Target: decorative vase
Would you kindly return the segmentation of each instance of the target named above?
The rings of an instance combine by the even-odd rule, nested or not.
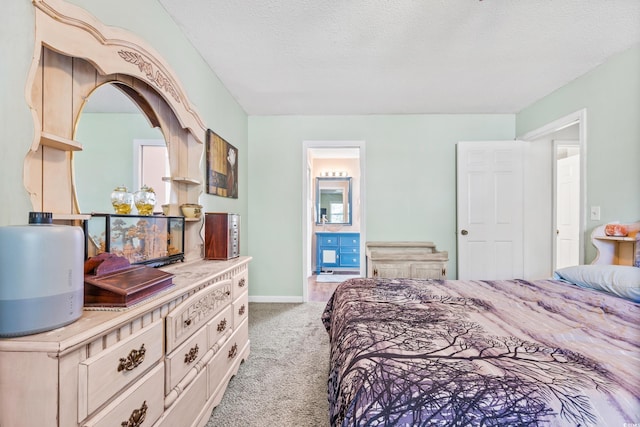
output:
[[[153,188],[143,185],[140,190],[135,193],[134,200],[139,215],[152,215],[156,200],[156,195]]]
[[[124,185],[115,188],[111,195],[111,202],[116,214],[130,214],[132,208],[133,196]]]
[[[198,204],[189,203],[180,205],[181,210],[185,218],[189,218],[193,219],[196,218],[200,218],[202,213],[202,205]]]

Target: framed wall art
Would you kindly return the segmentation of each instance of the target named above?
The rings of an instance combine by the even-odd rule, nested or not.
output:
[[[209,129],[207,132],[206,145],[206,193],[231,198],[238,198],[238,149]]]

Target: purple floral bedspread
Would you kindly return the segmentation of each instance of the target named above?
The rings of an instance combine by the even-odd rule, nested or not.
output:
[[[552,280],[529,282],[521,280],[487,281],[384,279],[351,279],[340,284],[326,306],[322,320],[330,336],[331,349],[328,391],[331,426],[624,426],[640,424],[640,305],[617,297]]]

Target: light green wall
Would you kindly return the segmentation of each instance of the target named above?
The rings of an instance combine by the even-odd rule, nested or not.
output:
[[[149,122],[142,114],[132,113],[121,114],[105,113],[83,113],[78,123],[76,131],[76,140],[82,144],[84,150],[74,153],[74,167],[76,187],[81,212],[95,212],[112,213],[113,209],[110,202],[110,195],[114,188],[120,185],[125,185],[132,193],[138,189],[133,186],[133,139],[165,139],[158,128],[151,128]]]
[[[601,206],[601,219],[595,222],[587,218],[585,241],[586,261],[594,258],[595,250],[590,241],[590,234],[596,226],[612,221],[632,222],[640,219],[640,45],[612,57],[603,64],[523,110],[516,117],[517,134],[521,135],[583,108],[587,109],[587,183],[587,206]]]
[[[0,62],[0,160],[2,167],[2,179],[0,179],[0,196],[4,201],[0,206],[0,225],[15,224],[25,224],[28,219],[28,213],[31,209],[31,202],[23,184],[23,162],[33,140],[33,119],[25,98],[25,85],[33,54],[34,34],[34,12],[30,0],[3,2],[3,11],[0,15],[0,58],[4,58]]]
[[[366,205],[363,209],[366,222],[367,240],[427,240],[435,242],[438,249],[449,251],[449,277],[455,277],[456,254],[455,213],[455,145],[459,140],[513,139],[515,134],[515,119],[513,115],[495,115],[285,116],[249,117],[250,174],[249,179],[249,242],[255,274],[251,278],[251,294],[259,296],[302,296],[302,284],[302,150],[304,140],[364,140],[366,156]]]

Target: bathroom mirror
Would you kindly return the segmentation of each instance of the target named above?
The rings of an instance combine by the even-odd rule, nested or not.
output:
[[[351,202],[351,177],[318,177],[316,180],[316,225],[329,224],[352,225]]]

